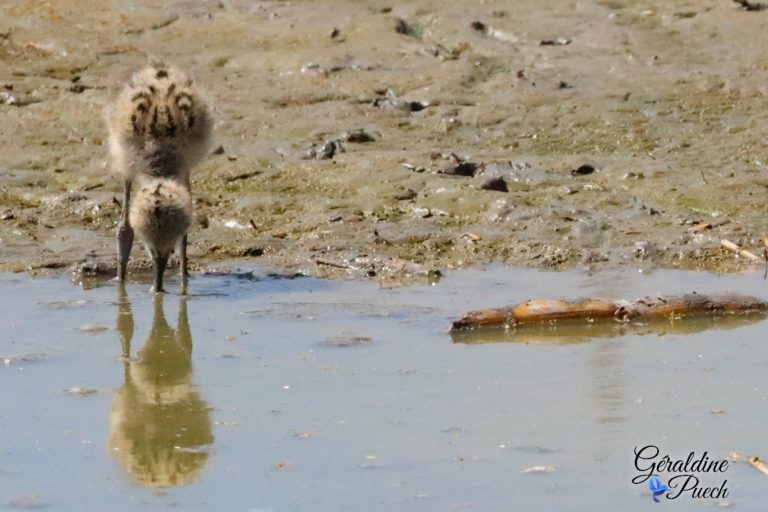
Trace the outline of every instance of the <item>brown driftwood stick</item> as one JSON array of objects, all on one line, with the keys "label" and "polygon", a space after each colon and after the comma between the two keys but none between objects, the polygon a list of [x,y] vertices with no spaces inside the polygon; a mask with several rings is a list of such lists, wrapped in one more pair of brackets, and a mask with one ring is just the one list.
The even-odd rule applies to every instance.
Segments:
[{"label": "brown driftwood stick", "polygon": [[580,320],[592,322],[598,320],[612,320],[627,321],[635,319],[653,319],[668,318],[675,319],[690,316],[768,312],[768,302],[754,297],[735,294],[707,295],[693,293],[680,296],[642,298],[631,301],[609,301],[598,299],[591,299],[571,301],[559,300],[532,300],[519,305],[502,308],[472,311],[460,319],[453,322],[452,331],[489,327],[505,328],[525,324],[541,323],[565,320]]}]

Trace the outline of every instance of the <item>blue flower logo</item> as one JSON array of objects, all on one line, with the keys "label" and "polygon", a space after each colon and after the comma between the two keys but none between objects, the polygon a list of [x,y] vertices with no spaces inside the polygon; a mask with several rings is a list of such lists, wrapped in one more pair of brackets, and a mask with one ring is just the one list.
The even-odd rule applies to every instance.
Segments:
[{"label": "blue flower logo", "polygon": [[660,501],[659,497],[666,491],[668,490],[668,487],[664,484],[656,477],[652,477],[649,481],[649,487],[652,493],[653,493],[652,497],[655,502],[659,503]]}]

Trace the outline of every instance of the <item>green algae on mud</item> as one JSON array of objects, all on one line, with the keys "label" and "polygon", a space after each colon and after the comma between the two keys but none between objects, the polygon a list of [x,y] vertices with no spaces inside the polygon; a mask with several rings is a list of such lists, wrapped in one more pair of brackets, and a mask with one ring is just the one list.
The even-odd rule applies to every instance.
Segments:
[{"label": "green algae on mud", "polygon": [[[742,11],[736,3],[710,0],[688,4],[684,16],[669,2],[517,2],[513,8],[496,1],[468,7],[465,2],[393,2],[385,10],[375,1],[226,3],[182,2],[165,5],[86,1],[75,5],[59,0],[44,4],[20,3],[0,7],[0,59],[10,72],[4,79],[5,92],[23,101],[0,103],[4,121],[0,134],[4,150],[0,160],[0,269],[16,271],[62,268],[79,261],[89,249],[105,259],[113,254],[119,184],[106,169],[102,108],[113,100],[127,76],[153,53],[192,72],[216,104],[216,151],[192,179],[197,220],[191,235],[191,257],[202,269],[244,256],[290,271],[322,276],[375,276],[385,282],[403,278],[390,262],[404,260],[428,269],[450,269],[493,261],[545,268],[603,268],[619,265],[660,266],[730,271],[744,267],[718,248],[722,237],[756,248],[765,234],[766,93],[768,59],[758,50],[766,40],[762,13]],[[460,178],[411,170],[430,167],[432,153],[454,153],[487,165],[512,163],[528,165],[506,176],[509,193],[478,189],[484,177]],[[348,144],[330,160],[302,160],[299,150],[359,128],[378,135],[373,142]],[[429,106],[412,113],[375,102],[387,90]],[[567,171],[587,162],[597,167],[596,174],[574,177]],[[475,20],[511,36],[503,40],[471,27]],[[411,36],[394,30],[397,18],[418,29]],[[714,225],[711,230],[691,232],[689,227],[702,222]],[[542,40],[568,39],[569,45],[541,45]]]}]

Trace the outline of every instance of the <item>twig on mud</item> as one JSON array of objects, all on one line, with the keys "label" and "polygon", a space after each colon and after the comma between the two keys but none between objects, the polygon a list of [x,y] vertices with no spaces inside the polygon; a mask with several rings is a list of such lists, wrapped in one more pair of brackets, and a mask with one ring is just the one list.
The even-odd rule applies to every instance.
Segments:
[{"label": "twig on mud", "polygon": [[753,456],[748,459],[748,463],[763,473],[768,475],[768,467],[758,456]]},{"label": "twig on mud", "polygon": [[762,259],[753,253],[745,249],[743,249],[737,244],[731,241],[725,239],[721,239],[721,246],[732,251],[738,255],[748,259],[754,262],[762,263],[764,261]]},{"label": "twig on mud", "polygon": [[748,456],[742,453],[738,452],[731,452],[729,455],[729,459],[733,462],[747,462],[754,467],[764,474],[768,475],[768,466],[757,456]]},{"label": "twig on mud", "polygon": [[240,180],[245,180],[263,173],[259,170],[255,170],[257,171],[252,171],[230,176],[224,178],[224,181],[228,183],[234,182]]},{"label": "twig on mud", "polygon": [[349,265],[345,264],[338,263],[326,260],[320,259],[314,259],[313,261],[318,265],[325,266],[329,266],[335,268],[344,269],[348,269],[352,268]]}]

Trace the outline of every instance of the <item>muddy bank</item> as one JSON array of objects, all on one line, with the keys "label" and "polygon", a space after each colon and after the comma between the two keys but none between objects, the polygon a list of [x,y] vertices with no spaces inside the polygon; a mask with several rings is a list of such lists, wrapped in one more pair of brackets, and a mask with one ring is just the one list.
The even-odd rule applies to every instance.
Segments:
[{"label": "muddy bank", "polygon": [[[733,1],[544,1],[467,3],[435,1],[217,2],[185,0],[158,9],[149,2],[26,2],[0,7],[0,111],[0,271],[67,269],[91,250],[105,262],[113,258],[120,183],[107,170],[103,108],[150,53],[193,71],[216,107],[216,150],[194,175],[196,221],[190,237],[192,261],[203,269],[225,260],[246,259],[312,275],[388,278],[497,261],[552,269],[630,265],[736,270],[745,265],[719,247],[719,240],[727,237],[759,252],[764,238],[768,155],[765,140],[768,58],[764,53],[768,11],[748,11]],[[143,254],[134,248],[134,264],[141,266]]]}]

